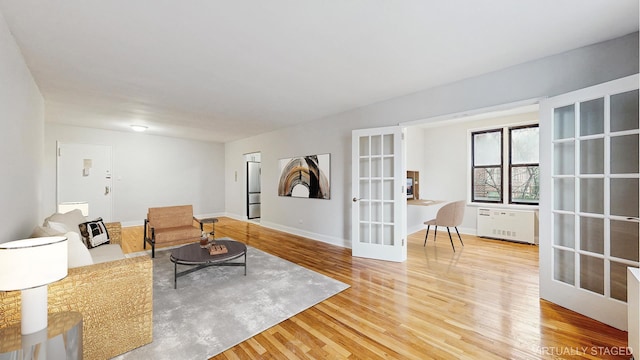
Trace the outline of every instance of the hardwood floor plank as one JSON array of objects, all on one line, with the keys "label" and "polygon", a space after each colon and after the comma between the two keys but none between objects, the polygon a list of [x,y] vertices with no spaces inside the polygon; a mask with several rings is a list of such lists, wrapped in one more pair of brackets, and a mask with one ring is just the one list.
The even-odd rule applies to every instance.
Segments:
[{"label": "hardwood floor plank", "polygon": [[[436,242],[430,232],[427,245],[423,246],[425,230],[408,236],[408,259],[403,264],[351,257],[351,250],[262,227],[255,223],[239,221],[223,217],[215,226],[216,238],[229,237],[317,272],[349,284],[350,288],[218,355],[214,359],[445,359],[546,359],[563,358],[628,359],[626,353],[609,351],[627,347],[626,333],[540,299],[538,295],[538,246],[484,239],[463,234],[464,248],[454,239],[456,253],[452,251],[448,237],[440,233]],[[142,226],[123,229],[123,248],[125,252],[142,251]],[[572,351],[574,356],[559,356]],[[211,231],[211,225],[205,225],[205,231]]]}]

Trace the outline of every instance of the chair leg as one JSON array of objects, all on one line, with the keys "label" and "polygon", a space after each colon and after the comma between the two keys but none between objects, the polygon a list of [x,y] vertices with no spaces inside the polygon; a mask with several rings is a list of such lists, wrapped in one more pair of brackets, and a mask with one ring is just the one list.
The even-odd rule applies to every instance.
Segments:
[{"label": "chair leg", "polygon": [[463,244],[461,237],[457,228],[456,226],[455,228],[456,232],[463,247],[464,246],[464,242]]},{"label": "chair leg", "polygon": [[447,230],[450,240],[454,253],[455,251],[455,249],[452,239],[449,227],[447,227]]},{"label": "chair leg", "polygon": [[430,225],[427,226],[427,230],[426,232],[424,244],[423,246],[426,246],[427,239],[429,231]]},{"label": "chair leg", "polygon": [[436,241],[437,233],[437,225],[435,226],[434,235],[434,242]]},{"label": "chair leg", "polygon": [[148,221],[147,219],[144,219],[143,237],[143,249],[146,249],[147,231],[147,227]]}]

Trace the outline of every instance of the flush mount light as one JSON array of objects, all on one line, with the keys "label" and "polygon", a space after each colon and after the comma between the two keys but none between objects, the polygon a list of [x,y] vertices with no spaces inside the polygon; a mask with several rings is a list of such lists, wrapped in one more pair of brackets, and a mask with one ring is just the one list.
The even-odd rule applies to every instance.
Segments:
[{"label": "flush mount light", "polygon": [[130,125],[130,126],[134,131],[139,132],[144,132],[148,128],[147,126],[139,125]]}]

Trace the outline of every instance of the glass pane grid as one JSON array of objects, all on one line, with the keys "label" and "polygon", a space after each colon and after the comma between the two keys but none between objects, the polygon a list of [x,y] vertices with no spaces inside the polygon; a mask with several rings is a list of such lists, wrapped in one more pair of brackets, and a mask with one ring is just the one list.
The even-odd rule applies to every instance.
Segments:
[{"label": "glass pane grid", "polygon": [[638,119],[639,107],[639,99],[638,95],[639,91],[637,89],[630,91],[612,95],[610,98],[610,115],[611,131],[618,131],[630,129],[638,129],[639,125]]},{"label": "glass pane grid", "polygon": [[556,248],[553,251],[553,263],[554,271],[553,279],[571,285],[575,285],[576,281],[575,276],[575,256],[574,252]]},{"label": "glass pane grid", "polygon": [[511,202],[538,204],[539,200],[540,181],[539,166],[535,165],[533,166],[514,166],[511,170]]},{"label": "glass pane grid", "polygon": [[605,168],[605,143],[604,138],[598,138],[596,139],[580,140],[580,159],[579,163],[580,169],[579,174],[604,174]]},{"label": "glass pane grid", "polygon": [[599,139],[603,139],[607,136],[604,134],[596,134],[594,135],[589,135],[581,136],[577,137],[577,140],[582,141],[592,140]]},{"label": "glass pane grid", "polygon": [[624,173],[637,174],[639,171],[639,148],[639,137],[636,133],[632,135],[628,135],[612,136],[610,139],[610,145],[611,147],[609,156],[610,162],[610,173],[620,174]]},{"label": "glass pane grid", "polygon": [[371,139],[370,146],[370,154],[374,156],[377,155],[381,155],[382,153],[382,139],[380,135],[375,135],[377,136],[371,136],[370,139]]},{"label": "glass pane grid", "polygon": [[473,172],[473,201],[481,201],[500,202],[502,199],[502,169],[499,167],[486,167],[482,168],[475,168]]},{"label": "glass pane grid", "polygon": [[[627,264],[624,264],[612,261],[610,264],[610,276],[609,280],[610,286],[609,288],[610,296],[615,299],[625,302],[627,301]],[[637,265],[634,267],[638,267]]]},{"label": "glass pane grid", "polygon": [[604,133],[605,107],[604,97],[582,102],[579,105],[579,119],[580,134],[581,136],[585,135],[600,134]]},{"label": "glass pane grid", "polygon": [[573,138],[575,135],[575,105],[571,104],[566,106],[554,109],[553,120],[553,125],[552,129],[553,133],[552,138],[555,139],[562,139]]},{"label": "glass pane grid", "polygon": [[553,145],[553,156],[552,160],[553,164],[553,175],[570,175],[575,174],[575,168],[576,158],[575,160],[576,145],[574,141],[569,142],[557,143]]},{"label": "glass pane grid", "polygon": [[360,136],[359,148],[359,152],[361,156],[368,156],[370,153],[370,137],[368,136],[362,136],[361,138]]},{"label": "glass pane grid", "polygon": [[[626,266],[639,266],[638,255],[640,224],[627,220],[627,216],[636,218],[640,216],[640,159],[640,136],[638,116],[638,89],[630,92],[594,99],[555,109],[552,124],[552,197],[554,201],[552,208],[552,253],[553,279],[598,294],[615,301],[626,301]],[[572,207],[567,205],[575,201],[579,213],[575,214]]]},{"label": "glass pane grid", "polygon": [[473,140],[473,166],[498,166],[502,164],[502,129],[498,130],[472,134]]},{"label": "glass pane grid", "polygon": [[537,164],[539,161],[539,130],[538,126],[530,126],[532,127],[518,128],[511,129],[510,134],[511,156],[511,164]]},{"label": "glass pane grid", "polygon": [[585,254],[580,254],[579,259],[580,288],[602,295],[605,295],[605,260],[600,257],[592,256]]},{"label": "glass pane grid", "polygon": [[640,134],[640,131],[638,130],[624,130],[620,131],[611,131],[608,135],[612,137],[622,136],[629,135],[636,135]]},{"label": "glass pane grid", "polygon": [[386,155],[393,155],[394,153],[394,136],[391,134],[385,134],[383,138],[383,151],[382,153]]}]

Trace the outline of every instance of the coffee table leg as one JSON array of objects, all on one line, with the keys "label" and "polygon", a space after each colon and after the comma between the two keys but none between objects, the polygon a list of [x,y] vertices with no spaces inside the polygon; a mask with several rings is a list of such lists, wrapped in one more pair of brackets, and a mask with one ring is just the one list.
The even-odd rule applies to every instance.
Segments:
[{"label": "coffee table leg", "polygon": [[244,259],[244,274],[246,277],[247,271],[247,257],[246,252],[245,250]]},{"label": "coffee table leg", "polygon": [[174,289],[177,289],[177,263],[174,263]]}]

